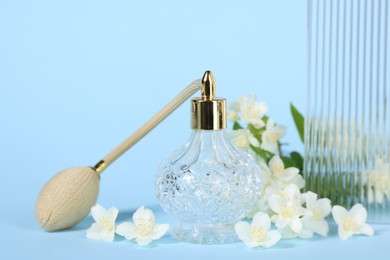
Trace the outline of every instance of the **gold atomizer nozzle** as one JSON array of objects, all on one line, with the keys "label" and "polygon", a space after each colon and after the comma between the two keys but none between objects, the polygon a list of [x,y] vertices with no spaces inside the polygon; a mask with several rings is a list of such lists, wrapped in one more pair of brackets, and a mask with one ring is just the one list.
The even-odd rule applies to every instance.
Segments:
[{"label": "gold atomizer nozzle", "polygon": [[202,99],[205,100],[211,100],[215,99],[215,91],[216,85],[214,76],[210,71],[206,71],[203,76],[201,82],[202,86],[201,91]]},{"label": "gold atomizer nozzle", "polygon": [[216,85],[214,76],[210,71],[206,71],[202,78],[201,98],[193,98],[191,101],[191,128],[197,130],[219,130],[227,128],[226,117],[226,100],[222,98],[216,98]]}]

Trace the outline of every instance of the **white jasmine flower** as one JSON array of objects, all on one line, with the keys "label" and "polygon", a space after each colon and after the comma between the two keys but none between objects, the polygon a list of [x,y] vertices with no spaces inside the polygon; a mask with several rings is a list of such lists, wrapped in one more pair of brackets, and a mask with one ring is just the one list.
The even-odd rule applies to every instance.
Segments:
[{"label": "white jasmine flower", "polygon": [[251,145],[255,147],[260,147],[260,145],[258,141],[248,129],[237,129],[239,130],[235,130],[229,133],[229,135],[237,147],[242,149],[244,150],[248,150],[249,147],[250,149],[250,145]]},{"label": "white jasmine flower", "polygon": [[263,120],[262,119],[266,113],[268,109],[268,105],[264,102],[256,103],[256,96],[254,93],[253,95],[242,97],[237,102],[240,106],[241,117],[242,121],[246,123],[251,124],[256,128],[258,129],[263,128],[265,124]]},{"label": "white jasmine flower", "polygon": [[275,230],[270,230],[271,222],[269,217],[266,213],[259,212],[254,216],[251,224],[247,223],[248,222],[242,221],[238,222],[235,226],[235,230],[239,238],[249,247],[254,247],[261,246],[267,248],[272,246],[278,242],[281,238],[281,234]]},{"label": "white jasmine flower", "polygon": [[297,168],[291,167],[286,169],[283,162],[278,155],[276,155],[270,160],[269,164],[269,168],[271,171],[274,177],[283,181],[288,181],[292,179],[295,175],[299,173],[299,171]]},{"label": "white jasmine flower", "polygon": [[298,186],[301,189],[305,187],[305,181],[302,176],[303,175],[297,174],[296,174],[289,182],[294,184]]},{"label": "white jasmine flower", "polygon": [[87,231],[87,237],[91,239],[102,240],[109,242],[111,242],[114,240],[115,232],[115,221],[117,217],[118,213],[118,209],[112,206],[108,211],[100,205],[96,205],[91,208],[91,212],[92,216],[95,221]]},{"label": "white jasmine flower", "polygon": [[390,162],[385,162],[381,159],[376,159],[375,161],[374,170],[363,173],[362,178],[363,183],[368,186],[368,192],[367,197],[369,203],[384,203],[385,199],[390,199]]},{"label": "white jasmine flower", "polygon": [[133,215],[133,223],[127,222],[121,223],[116,229],[116,233],[124,237],[128,240],[135,240],[138,245],[145,246],[154,240],[161,238],[165,234],[169,228],[169,224],[155,224],[155,220],[154,213],[150,209],[144,208],[142,205]]},{"label": "white jasmine flower", "polygon": [[[285,182],[280,182],[277,178],[273,176],[270,170],[267,165],[263,162],[259,162],[259,165],[261,169],[262,191],[261,193],[262,195],[261,199],[257,202],[255,207],[251,213],[246,217],[251,218],[256,214],[256,213],[260,211],[272,214],[272,210],[269,208],[268,204],[268,200],[269,196],[275,193],[280,193],[281,195],[282,190],[287,184],[283,183]],[[299,194],[299,189],[298,192]]]},{"label": "white jasmine flower", "polygon": [[338,233],[341,239],[344,240],[348,239],[351,236],[357,234],[364,234],[370,236],[374,235],[374,230],[369,225],[365,223],[367,219],[367,211],[362,204],[357,204],[352,207],[350,211],[348,211],[344,208],[337,205],[333,207],[332,212],[333,217],[335,221],[338,225]]},{"label": "white jasmine flower", "polygon": [[276,125],[275,121],[272,119],[268,119],[267,123],[266,128],[262,135],[262,141],[261,148],[275,154],[276,153],[278,152],[278,142],[286,133],[286,127],[282,125]]},{"label": "white jasmine flower", "polygon": [[304,182],[303,178],[299,174],[299,169],[294,167],[285,168],[283,161],[281,160],[279,156],[275,155],[270,161],[269,164],[269,168],[272,174],[272,177],[275,178],[275,181],[280,181],[286,183],[292,183],[296,184],[300,189],[304,186]]},{"label": "white jasmine flower", "polygon": [[227,114],[227,118],[231,121],[236,122],[234,121],[239,121],[240,119],[240,117],[237,112],[233,111],[229,111]]},{"label": "white jasmine flower", "polygon": [[289,201],[294,201],[302,203],[303,202],[302,195],[298,186],[292,183],[291,183],[282,189],[278,190],[275,189],[270,191],[271,193],[276,194],[283,198],[284,200]]},{"label": "white jasmine flower", "polygon": [[312,230],[316,233],[323,236],[327,236],[329,229],[329,225],[325,218],[330,214],[331,210],[331,202],[328,198],[317,199],[317,194],[310,191],[306,192],[308,193],[303,194],[304,199],[306,203],[307,214],[303,217],[302,221],[304,226]]},{"label": "white jasmine flower", "polygon": [[280,192],[283,194],[273,194],[269,197],[268,201],[269,207],[273,210],[275,214],[272,218],[275,223],[276,227],[281,228],[290,227],[292,231],[296,233],[300,233],[303,227],[302,221],[300,217],[305,214],[305,210],[301,204],[301,198],[300,194],[299,189],[295,184],[289,184],[285,189]]},{"label": "white jasmine flower", "polygon": [[258,162],[261,169],[261,179],[263,184],[262,189],[262,198],[259,200],[254,209],[247,217],[250,218],[256,213],[260,211],[272,214],[272,210],[270,208],[268,204],[268,199],[271,195],[276,194],[288,200],[300,200],[301,194],[299,189],[304,187],[305,183],[297,168],[292,168],[284,169],[284,165],[278,156],[274,156],[270,163],[273,167],[275,169],[271,171],[270,167],[263,162]]},{"label": "white jasmine flower", "polygon": [[263,191],[274,184],[275,178],[273,178],[272,173],[269,168],[265,162],[258,162],[261,170],[261,178],[263,187]]},{"label": "white jasmine flower", "polygon": [[240,111],[240,104],[237,102],[232,102],[231,104],[230,102],[228,106],[229,110],[227,114],[227,118],[232,121],[239,121],[240,119],[239,113]]}]

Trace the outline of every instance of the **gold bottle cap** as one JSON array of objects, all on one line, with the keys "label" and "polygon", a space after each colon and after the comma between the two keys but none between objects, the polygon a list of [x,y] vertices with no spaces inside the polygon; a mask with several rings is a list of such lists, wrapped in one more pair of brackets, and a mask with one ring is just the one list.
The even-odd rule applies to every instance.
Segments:
[{"label": "gold bottle cap", "polygon": [[215,79],[213,75],[210,71],[206,71],[202,78],[202,85],[201,92],[202,96],[199,98],[193,98],[191,101],[191,128],[198,130],[219,130],[227,128],[226,117],[226,99],[216,98],[215,83]]}]

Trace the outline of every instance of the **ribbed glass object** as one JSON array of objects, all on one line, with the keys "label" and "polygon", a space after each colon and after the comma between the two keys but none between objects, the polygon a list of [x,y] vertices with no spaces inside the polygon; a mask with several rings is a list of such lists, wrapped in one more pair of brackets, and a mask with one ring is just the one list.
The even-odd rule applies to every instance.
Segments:
[{"label": "ribbed glass object", "polygon": [[167,157],[161,164],[158,170],[156,180],[156,191],[158,199],[163,209],[178,221],[173,233],[177,239],[193,243],[208,244],[214,244],[234,242],[238,239],[234,230],[234,224],[241,220],[251,212],[256,203],[260,198],[261,183],[260,178],[260,168],[254,159],[236,148],[224,130],[194,130],[190,139],[184,146]]},{"label": "ribbed glass object", "polygon": [[367,207],[370,222],[390,223],[390,107],[388,103],[390,96],[390,88],[388,82],[388,0],[308,0],[308,70],[307,111],[305,125],[305,177],[308,189],[317,192],[323,197],[329,197],[333,203],[348,207],[359,202]]}]

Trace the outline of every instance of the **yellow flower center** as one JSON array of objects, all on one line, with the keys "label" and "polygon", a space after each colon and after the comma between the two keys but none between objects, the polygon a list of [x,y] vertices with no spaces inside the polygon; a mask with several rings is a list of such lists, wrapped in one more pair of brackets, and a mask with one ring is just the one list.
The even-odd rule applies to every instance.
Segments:
[{"label": "yellow flower center", "polygon": [[354,231],[356,229],[357,225],[356,221],[352,218],[351,217],[347,217],[344,222],[343,224],[343,228],[347,231]]},{"label": "yellow flower center", "polygon": [[283,173],[285,169],[284,166],[285,165],[275,163],[275,165],[274,163],[272,167],[273,171],[273,172],[278,173]]},{"label": "yellow flower center", "polygon": [[145,236],[149,234],[153,229],[154,225],[154,219],[151,217],[146,218],[138,217],[135,222],[137,223],[135,224],[138,232],[140,236]]},{"label": "yellow flower center", "polygon": [[268,134],[267,137],[268,141],[271,143],[276,143],[280,138],[280,134],[277,132],[272,132]]},{"label": "yellow flower center", "polygon": [[245,135],[241,135],[239,136],[235,138],[234,137],[234,142],[237,147],[242,148],[247,148],[249,146],[249,142],[246,137]]},{"label": "yellow flower center", "polygon": [[316,207],[312,209],[312,215],[313,213],[312,218],[314,220],[318,220],[322,219],[322,214],[323,216],[322,212],[317,208],[319,207]]},{"label": "yellow flower center", "polygon": [[265,234],[263,227],[259,226],[254,226],[252,227],[251,228],[251,233],[253,238],[259,241],[260,240],[262,240],[264,238]]},{"label": "yellow flower center", "polygon": [[281,214],[283,217],[288,218],[293,217],[291,216],[295,215],[296,211],[296,207],[292,205],[287,205],[282,209]]},{"label": "yellow flower center", "polygon": [[108,218],[104,217],[101,217],[99,221],[99,223],[103,229],[108,230],[109,230],[113,229],[114,226],[112,221]]},{"label": "yellow flower center", "polygon": [[250,105],[249,107],[248,105],[247,112],[247,116],[250,118],[257,118],[258,116],[258,114],[255,106],[254,105]]},{"label": "yellow flower center", "polygon": [[373,187],[374,186],[377,190],[385,191],[389,189],[388,183],[386,183],[385,176],[382,174],[375,174]]}]

